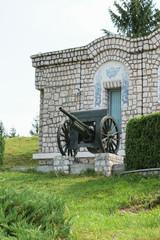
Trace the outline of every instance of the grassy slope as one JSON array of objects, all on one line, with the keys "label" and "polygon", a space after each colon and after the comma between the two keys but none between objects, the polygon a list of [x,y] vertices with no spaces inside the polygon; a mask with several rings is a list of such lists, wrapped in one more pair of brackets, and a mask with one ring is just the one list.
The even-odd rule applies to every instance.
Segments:
[{"label": "grassy slope", "polygon": [[34,160],[32,160],[32,157],[33,153],[37,153],[38,151],[38,136],[35,136],[31,137],[21,137],[9,138],[5,139],[5,157],[3,166],[5,167],[18,166],[31,166],[38,165],[38,161]]},{"label": "grassy slope", "polygon": [[106,239],[131,240],[151,240],[149,239],[156,240],[160,239],[160,178],[154,176],[146,178],[138,176],[126,176],[105,178],[102,176],[64,176],[56,175],[52,173],[48,174],[26,173],[3,171],[5,172],[0,172],[0,182],[2,187],[18,189],[26,189],[30,188],[34,191],[49,195],[55,197],[60,197],[66,201],[66,214],[73,215],[73,226],[72,224],[73,239],[78,240],[102,240]]}]

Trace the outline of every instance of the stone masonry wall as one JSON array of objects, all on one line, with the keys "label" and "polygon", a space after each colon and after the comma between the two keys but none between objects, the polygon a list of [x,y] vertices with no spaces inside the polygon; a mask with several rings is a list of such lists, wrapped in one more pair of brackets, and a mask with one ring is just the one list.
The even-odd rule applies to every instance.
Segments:
[{"label": "stone masonry wall", "polygon": [[[124,99],[126,104],[122,105],[122,123],[121,148],[124,149],[126,124],[130,118],[139,116],[153,112],[160,111],[160,104],[158,101],[158,69],[160,65],[160,29],[145,38],[132,39],[117,35],[113,35],[100,38],[83,47],[64,50],[60,51],[44,53],[31,56],[32,60],[32,64],[35,69],[35,82],[36,88],[41,92],[40,107],[40,116],[39,153],[45,153],[58,152],[56,134],[58,125],[64,118],[63,114],[59,112],[59,107],[62,106],[68,111],[87,110],[95,108],[94,104],[96,95],[94,78],[98,70],[104,63],[122,64],[126,70],[128,74],[127,84],[120,79],[116,80],[112,79],[108,83],[104,81],[102,87],[102,104],[99,108],[108,107],[107,103],[108,99],[107,91],[118,87],[122,89],[122,95],[125,94]],[[82,90],[80,93],[78,89]]]}]

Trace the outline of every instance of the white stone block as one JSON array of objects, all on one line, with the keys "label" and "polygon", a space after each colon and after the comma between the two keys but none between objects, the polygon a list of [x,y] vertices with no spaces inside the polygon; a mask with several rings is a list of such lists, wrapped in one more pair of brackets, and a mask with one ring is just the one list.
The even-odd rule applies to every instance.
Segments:
[{"label": "white stone block", "polygon": [[40,159],[38,160],[43,159],[52,159],[53,158],[54,160],[55,157],[60,155],[60,153],[36,153],[38,154],[33,154],[32,158],[35,159]]},{"label": "white stone block", "polygon": [[69,165],[70,161],[69,163],[69,160],[64,160],[63,164],[65,165]]},{"label": "white stone block", "polygon": [[103,160],[104,161],[100,161],[100,165],[103,166],[107,165],[105,164],[107,163]]}]

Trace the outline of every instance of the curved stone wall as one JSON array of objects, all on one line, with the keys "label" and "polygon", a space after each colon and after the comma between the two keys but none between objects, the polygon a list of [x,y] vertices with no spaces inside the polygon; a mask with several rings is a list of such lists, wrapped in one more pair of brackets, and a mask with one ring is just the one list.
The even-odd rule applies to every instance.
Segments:
[{"label": "curved stone wall", "polygon": [[160,29],[148,36],[143,38],[132,39],[117,35],[113,35],[100,38],[83,47],[64,50],[60,51],[44,53],[31,56],[32,60],[32,64],[35,69],[35,81],[36,89],[41,90],[40,109],[40,126],[39,149],[39,153],[47,153],[58,152],[56,136],[57,126],[64,117],[58,110],[61,105],[68,111],[87,110],[95,108],[99,108],[108,107],[108,91],[111,89],[121,88],[122,96],[122,109],[121,116],[122,122],[121,149],[124,150],[125,138],[125,131],[127,122],[130,118],[139,116],[153,112],[160,111],[160,103],[159,98],[160,94],[158,69],[160,65]]}]

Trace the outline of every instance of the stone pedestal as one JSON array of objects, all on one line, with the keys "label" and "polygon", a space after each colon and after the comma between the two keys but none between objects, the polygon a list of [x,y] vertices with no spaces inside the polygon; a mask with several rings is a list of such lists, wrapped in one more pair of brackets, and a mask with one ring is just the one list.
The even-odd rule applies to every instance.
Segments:
[{"label": "stone pedestal", "polygon": [[[109,153],[89,154],[91,153],[84,152],[80,152],[76,157],[76,158],[69,156],[63,156],[59,154],[53,154],[55,153],[43,155],[45,154],[40,154],[34,155],[34,159],[39,159],[40,163],[40,166],[47,166],[52,168],[52,171],[59,172],[63,172],[66,174],[78,174],[82,171],[84,171],[89,168],[94,169],[96,173],[101,173],[108,177],[114,174],[114,169],[116,169],[116,165],[123,165],[124,157],[122,156]],[[119,171],[121,171],[124,169],[122,168],[121,167],[122,170]]]},{"label": "stone pedestal", "polygon": [[56,156],[53,162],[54,170],[54,171],[59,172],[63,172],[67,174],[70,174],[70,168],[74,161],[74,157],[68,156]]},{"label": "stone pedestal", "polygon": [[113,154],[109,153],[101,153],[99,154],[95,154],[94,168],[96,173],[101,173],[108,177],[112,175],[112,169],[113,165],[118,164],[123,164],[124,158],[123,156]]}]

